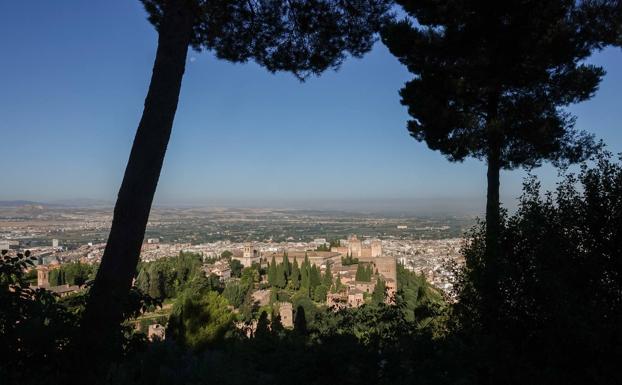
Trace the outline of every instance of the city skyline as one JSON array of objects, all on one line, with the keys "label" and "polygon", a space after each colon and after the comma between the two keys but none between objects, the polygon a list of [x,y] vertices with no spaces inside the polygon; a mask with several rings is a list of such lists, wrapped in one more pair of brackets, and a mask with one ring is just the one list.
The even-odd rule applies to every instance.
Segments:
[{"label": "city skyline", "polygon": [[[211,54],[190,52],[177,117],[156,196],[156,204],[227,205],[278,207],[328,208],[347,203],[359,209],[402,205],[406,202],[436,202],[439,206],[464,203],[470,211],[484,211],[485,164],[471,159],[455,165],[408,136],[406,108],[400,105],[398,91],[411,76],[379,42],[365,58],[347,60],[338,73],[330,72],[301,84],[291,74],[270,74],[253,63],[236,65],[215,60]],[[41,2],[0,5],[0,36],[18,36],[2,43],[12,55],[0,64],[0,80],[5,85],[0,91],[0,127],[5,143],[0,171],[9,182],[0,192],[0,200],[58,201],[89,198],[114,203],[147,89],[157,41],[140,3],[115,1],[95,5],[71,1],[60,4]],[[614,154],[622,151],[622,136],[614,123],[622,119],[616,85],[622,81],[621,50],[609,48],[590,59],[608,71],[595,98],[569,109],[577,115],[577,126],[603,139]],[[512,207],[522,185],[523,171],[502,172],[501,195],[506,206]],[[556,170],[549,166],[536,170],[547,190],[554,186]]]}]

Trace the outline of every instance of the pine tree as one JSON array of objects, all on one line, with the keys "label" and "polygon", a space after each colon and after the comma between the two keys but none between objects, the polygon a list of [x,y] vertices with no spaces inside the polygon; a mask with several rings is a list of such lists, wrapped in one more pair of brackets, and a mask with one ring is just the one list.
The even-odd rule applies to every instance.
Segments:
[{"label": "pine tree", "polygon": [[[616,1],[566,0],[508,0],[492,2],[452,0],[442,1],[397,0],[411,18],[389,23],[381,37],[389,50],[416,76],[400,90],[401,101],[413,119],[408,122],[408,131],[418,141],[425,141],[430,149],[441,151],[451,162],[461,161],[468,157],[485,160],[487,164],[486,245],[488,258],[492,268],[497,253],[500,218],[499,183],[501,170],[510,170],[520,167],[538,167],[544,161],[571,163],[585,159],[597,148],[592,136],[574,129],[575,120],[563,107],[592,98],[604,73],[602,68],[583,62],[594,52],[613,40],[609,31],[597,31],[619,25],[620,3]],[[604,7],[605,11],[590,12],[594,4]],[[609,23],[616,14],[619,21]]]},{"label": "pine tree", "polygon": [[[141,0],[158,35],[158,43],[149,87],[142,113],[115,205],[111,228],[98,272],[89,293],[81,322],[78,343],[85,351],[90,351],[89,360],[94,356],[104,365],[111,360],[121,343],[117,336],[139,260],[141,247],[170,137],[177,108],[189,49],[212,51],[216,58],[233,62],[246,62],[251,60],[272,72],[287,71],[302,79],[319,74],[330,68],[337,68],[349,55],[361,56],[372,48],[375,34],[382,26],[390,6],[389,0],[374,0],[347,2],[333,0],[301,1],[263,1]],[[86,362],[76,365],[84,369],[88,366]]]}]

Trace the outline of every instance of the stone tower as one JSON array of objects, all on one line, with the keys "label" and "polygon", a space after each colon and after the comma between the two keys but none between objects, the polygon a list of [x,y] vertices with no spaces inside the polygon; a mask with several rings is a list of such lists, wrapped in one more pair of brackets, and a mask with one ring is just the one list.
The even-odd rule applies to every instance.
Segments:
[{"label": "stone tower", "polygon": [[361,242],[357,237],[356,235],[352,235],[348,240],[348,243],[349,253],[352,257],[357,258],[361,257],[362,255],[362,246]]},{"label": "stone tower", "polygon": [[377,257],[381,257],[382,255],[382,244],[380,240],[376,239],[373,239],[371,243],[371,257],[375,258]]},{"label": "stone tower", "polygon": [[286,302],[280,302],[278,308],[281,324],[286,328],[293,328],[293,307],[292,303]]},{"label": "stone tower", "polygon": [[253,247],[252,243],[246,243],[244,246],[243,254],[243,258],[248,259],[252,258],[253,256]]},{"label": "stone tower", "polygon": [[39,266],[38,268],[37,266],[37,286],[46,288],[50,286],[49,283],[49,270],[47,267],[43,266]]}]

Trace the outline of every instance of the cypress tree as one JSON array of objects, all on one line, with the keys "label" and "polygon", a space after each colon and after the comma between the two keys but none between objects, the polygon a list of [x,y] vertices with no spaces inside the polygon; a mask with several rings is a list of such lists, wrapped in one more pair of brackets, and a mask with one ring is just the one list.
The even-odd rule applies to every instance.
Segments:
[{"label": "cypress tree", "polygon": [[283,260],[282,263],[284,267],[284,271],[287,277],[289,277],[291,274],[291,266],[288,259],[287,253],[284,252],[283,256]]},{"label": "cypress tree", "polygon": [[268,281],[271,286],[275,286],[276,282],[277,272],[277,267],[274,255],[268,268]]},{"label": "cypress tree", "polygon": [[262,312],[258,320],[255,332],[255,338],[264,339],[269,337],[270,336],[270,332],[269,327],[270,322],[268,319],[268,315],[266,311],[262,311]]},{"label": "cypress tree", "polygon": [[290,278],[290,284],[292,288],[292,289],[297,290],[300,288],[300,275],[301,275],[299,267],[298,269],[298,264],[295,258],[294,261],[292,265],[292,272]]},{"label": "cypress tree", "polygon": [[303,307],[302,305],[299,305],[296,310],[296,312],[294,322],[294,329],[298,334],[302,335],[306,335],[307,333],[307,326],[304,308]]},{"label": "cypress tree", "polygon": [[327,288],[331,288],[331,287],[333,284],[333,280],[332,273],[330,265],[330,263],[327,263],[327,265],[324,276],[323,283]]},{"label": "cypress tree", "polygon": [[362,264],[358,263],[360,264],[357,264],[357,268],[355,276],[355,280],[358,281],[363,281],[364,279],[364,273],[363,271]]},{"label": "cypress tree", "polygon": [[315,290],[315,288],[321,284],[321,276],[319,268],[314,264],[311,268],[309,273],[310,279],[310,287],[311,291]]},{"label": "cypress tree", "polygon": [[306,262],[303,262],[301,270],[301,278],[300,289],[308,295],[309,294],[310,284],[310,279],[309,268]]},{"label": "cypress tree", "polygon": [[342,284],[341,279],[339,273],[336,278],[335,283],[333,287],[334,288],[333,293],[339,292],[341,290],[342,286]]},{"label": "cypress tree", "polygon": [[279,264],[276,269],[276,271],[275,286],[281,288],[285,288],[287,284],[285,268],[284,264]]}]

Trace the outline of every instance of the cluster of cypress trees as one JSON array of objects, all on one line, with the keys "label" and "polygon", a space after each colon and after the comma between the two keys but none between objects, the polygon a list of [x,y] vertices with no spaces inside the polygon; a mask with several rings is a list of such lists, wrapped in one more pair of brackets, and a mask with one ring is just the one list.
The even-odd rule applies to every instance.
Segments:
[{"label": "cluster of cypress trees", "polygon": [[66,284],[75,285],[84,285],[89,280],[94,278],[97,268],[95,265],[90,265],[79,262],[74,262],[61,265],[60,269],[51,270],[49,274],[49,283],[53,286],[57,286]]},{"label": "cluster of cypress trees", "polygon": [[369,264],[363,264],[359,263],[357,269],[355,277],[356,281],[372,282],[371,281],[371,280],[373,273],[373,269],[371,265]]},{"label": "cluster of cypress trees", "polygon": [[311,264],[306,254],[304,260],[299,266],[296,257],[291,264],[287,255],[285,252],[281,263],[277,263],[274,256],[269,264],[267,273],[268,277],[268,282],[271,287],[282,289],[298,290],[308,297],[320,302],[324,301],[327,293],[333,285],[333,280],[330,265],[327,266],[325,273],[323,276],[320,269],[317,265]]}]

